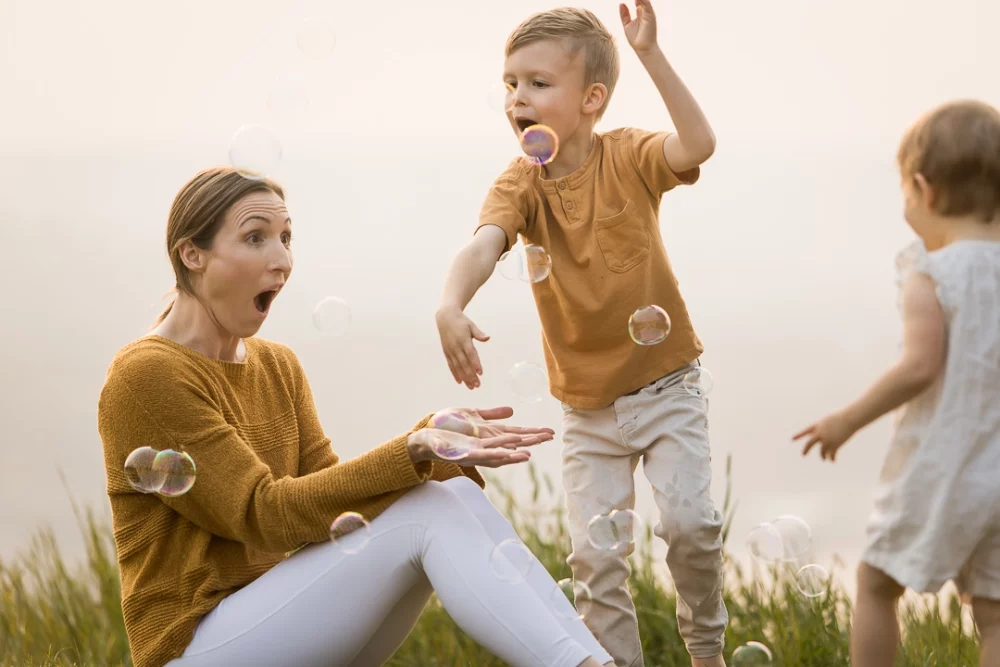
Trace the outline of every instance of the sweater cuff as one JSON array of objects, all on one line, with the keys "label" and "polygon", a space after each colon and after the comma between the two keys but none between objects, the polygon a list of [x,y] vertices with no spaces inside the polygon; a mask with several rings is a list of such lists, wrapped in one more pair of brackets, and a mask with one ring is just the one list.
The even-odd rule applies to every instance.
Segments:
[{"label": "sweater cuff", "polygon": [[429,413],[422,419],[411,429],[411,433],[428,427],[428,424],[431,419],[436,413]]},{"label": "sweater cuff", "polygon": [[415,463],[410,456],[407,442],[410,434],[406,433],[392,440],[390,448],[398,470],[400,470],[406,483],[414,486],[424,482],[431,477],[433,465],[431,461],[423,461]]}]

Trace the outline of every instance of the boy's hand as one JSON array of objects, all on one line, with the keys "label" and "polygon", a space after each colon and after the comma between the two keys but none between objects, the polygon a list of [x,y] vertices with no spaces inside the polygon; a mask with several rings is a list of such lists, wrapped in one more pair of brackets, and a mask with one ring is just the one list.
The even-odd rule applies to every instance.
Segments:
[{"label": "boy's hand", "polygon": [[814,445],[819,444],[821,459],[834,461],[837,452],[857,430],[847,415],[843,412],[836,412],[827,416],[793,436],[793,441],[809,436],[801,455],[806,456]]},{"label": "boy's hand", "polygon": [[445,308],[438,311],[436,319],[442,346],[448,365],[457,383],[465,383],[470,390],[480,386],[479,377],[483,372],[478,355],[473,343],[473,339],[483,342],[489,341],[489,336],[482,332],[459,308]]},{"label": "boy's hand", "polygon": [[629,43],[637,53],[648,51],[657,47],[655,14],[652,7],[651,0],[635,0],[636,18],[632,18],[628,6],[622,2],[619,6],[620,15],[625,34]]}]

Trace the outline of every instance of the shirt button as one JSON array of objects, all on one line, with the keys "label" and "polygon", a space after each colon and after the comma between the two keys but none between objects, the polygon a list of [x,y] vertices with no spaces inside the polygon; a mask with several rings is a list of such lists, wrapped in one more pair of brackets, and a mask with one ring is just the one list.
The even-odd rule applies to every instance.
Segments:
[{"label": "shirt button", "polygon": [[567,201],[569,202],[566,202],[565,206],[567,210],[572,210],[574,207],[574,203],[571,201]]},{"label": "shirt button", "polygon": [[562,190],[564,190],[567,186],[565,181],[560,181],[558,184],[558,188]]}]

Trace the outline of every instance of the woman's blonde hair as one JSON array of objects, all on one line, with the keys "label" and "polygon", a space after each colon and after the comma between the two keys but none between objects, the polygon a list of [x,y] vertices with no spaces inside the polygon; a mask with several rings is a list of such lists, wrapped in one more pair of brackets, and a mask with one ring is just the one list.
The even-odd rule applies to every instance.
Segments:
[{"label": "woman's blonde hair", "polygon": [[[284,192],[280,185],[268,179],[252,179],[244,176],[234,168],[222,166],[205,169],[197,174],[181,188],[175,197],[169,213],[166,234],[167,251],[175,276],[175,285],[172,291],[194,296],[190,272],[181,259],[180,248],[187,240],[204,250],[209,249],[222,226],[225,214],[233,205],[247,195],[254,192],[271,191],[284,200]],[[173,300],[159,316],[153,326],[160,324],[169,313],[173,305]]]},{"label": "woman's blonde hair", "polygon": [[1000,210],[1000,112],[988,104],[973,100],[958,100],[941,105],[922,116],[906,131],[898,149],[897,159],[902,178],[911,179],[920,173],[937,193],[936,213],[946,216],[974,216],[984,222],[997,220]]}]

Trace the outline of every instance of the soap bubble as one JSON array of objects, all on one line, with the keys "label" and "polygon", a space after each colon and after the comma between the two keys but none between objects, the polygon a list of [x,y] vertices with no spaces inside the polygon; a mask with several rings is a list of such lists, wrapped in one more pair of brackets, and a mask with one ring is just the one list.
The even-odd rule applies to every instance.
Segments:
[{"label": "soap bubble", "polygon": [[153,461],[152,468],[157,477],[162,475],[163,481],[157,492],[164,496],[173,497],[179,496],[188,492],[195,482],[196,474],[196,468],[194,460],[185,452],[179,452],[168,448],[158,453]]},{"label": "soap bubble", "polygon": [[714,387],[714,380],[710,372],[703,367],[699,366],[691,370],[684,376],[682,385],[689,394],[696,396],[703,396],[708,394]]},{"label": "soap bubble", "polygon": [[732,661],[733,667],[756,667],[762,665],[771,665],[773,657],[769,647],[759,642],[751,641],[736,648],[732,655]]},{"label": "soap bubble", "polygon": [[521,541],[514,539],[506,539],[495,546],[491,552],[490,561],[491,572],[500,580],[509,583],[524,579],[533,568],[535,561],[534,557],[528,548]]},{"label": "soap bubble", "polygon": [[830,576],[826,569],[819,565],[815,564],[808,564],[798,570],[796,577],[796,587],[804,596],[812,598],[821,596],[828,586],[830,581]]},{"label": "soap bubble", "polygon": [[480,418],[473,414],[464,410],[456,409],[447,409],[436,412],[428,422],[428,428],[449,431],[477,438],[479,437],[479,426]]},{"label": "soap bubble", "polygon": [[782,558],[786,561],[793,561],[806,555],[812,546],[812,538],[810,526],[801,518],[791,515],[784,515],[778,517],[771,522],[781,537],[782,547]]},{"label": "soap bubble", "polygon": [[479,447],[478,439],[460,433],[438,429],[428,429],[429,447],[440,458],[449,461],[458,461],[466,458],[471,451]]},{"label": "soap bubble", "polygon": [[647,346],[655,345],[666,339],[671,329],[671,321],[665,310],[658,305],[650,305],[636,310],[630,317],[628,325],[629,335],[636,344]]},{"label": "soap bubble", "polygon": [[603,551],[611,551],[634,545],[634,538],[636,531],[636,527],[641,526],[641,519],[635,511],[630,509],[614,510],[608,513],[596,515],[588,523],[587,529],[589,541],[594,548]]},{"label": "soap bubble", "polygon": [[348,303],[342,298],[332,296],[322,299],[314,308],[312,316],[314,327],[322,334],[333,336],[344,335],[349,329],[351,322],[351,312]]},{"label": "soap bubble", "polygon": [[243,125],[238,129],[230,140],[229,157],[231,165],[244,177],[251,180],[258,180],[274,175],[282,158],[283,151],[279,140],[271,131],[260,125]]},{"label": "soap bubble", "polygon": [[551,128],[545,125],[537,124],[525,129],[520,138],[521,148],[536,164],[543,165],[550,163],[556,156],[558,152],[559,142],[557,135]]},{"label": "soap bubble", "polygon": [[500,273],[505,279],[536,283],[548,278],[551,272],[551,259],[541,246],[533,244],[522,245],[518,244],[502,254],[498,260]]},{"label": "soap bubble", "polygon": [[[558,617],[569,619],[581,617],[577,610],[581,601],[592,599],[592,592],[588,585],[570,578],[565,578],[556,583],[558,587],[553,593],[552,599],[554,612]],[[570,604],[568,608],[565,603],[567,599]]]},{"label": "soap bubble", "polygon": [[548,379],[544,369],[537,365],[526,361],[520,361],[513,365],[509,373],[509,379],[512,390],[521,400],[531,403],[540,402],[548,388]]},{"label": "soap bubble", "polygon": [[166,472],[162,470],[154,470],[153,465],[159,450],[147,446],[134,449],[126,459],[124,465],[124,473],[129,484],[137,491],[144,493],[155,493],[160,489],[166,479]]},{"label": "soap bubble", "polygon": [[346,554],[355,554],[363,550],[370,540],[371,536],[371,527],[369,523],[359,512],[348,511],[339,515],[330,526],[330,537],[339,550]]},{"label": "soap bubble", "polygon": [[748,534],[747,543],[750,554],[756,559],[769,564],[778,562],[783,559],[784,550],[781,535],[776,527],[771,522],[764,522],[754,527]]}]

